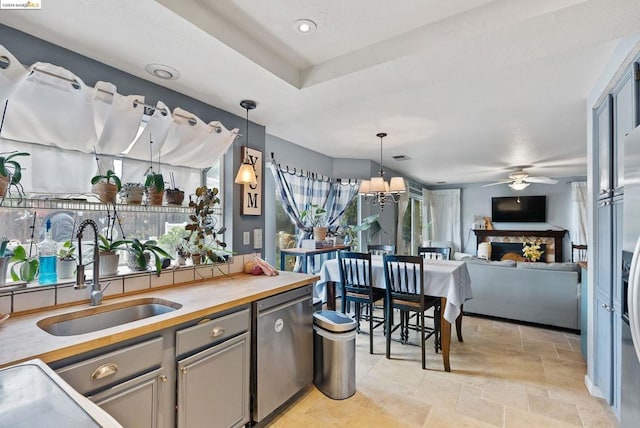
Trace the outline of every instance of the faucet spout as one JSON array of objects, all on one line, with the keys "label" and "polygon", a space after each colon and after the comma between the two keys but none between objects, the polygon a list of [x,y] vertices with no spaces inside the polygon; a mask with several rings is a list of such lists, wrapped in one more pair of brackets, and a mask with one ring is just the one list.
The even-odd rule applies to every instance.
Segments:
[{"label": "faucet spout", "polygon": [[92,219],[86,219],[80,225],[77,232],[78,246],[77,244],[79,264],[76,279],[76,284],[74,288],[79,289],[86,288],[84,281],[84,266],[82,262],[82,241],[84,229],[89,225],[93,229],[94,235],[94,249],[93,274],[91,286],[90,303],[91,306],[96,306],[100,304],[102,300],[104,290],[101,290],[99,278],[99,259],[98,230],[97,224]]}]

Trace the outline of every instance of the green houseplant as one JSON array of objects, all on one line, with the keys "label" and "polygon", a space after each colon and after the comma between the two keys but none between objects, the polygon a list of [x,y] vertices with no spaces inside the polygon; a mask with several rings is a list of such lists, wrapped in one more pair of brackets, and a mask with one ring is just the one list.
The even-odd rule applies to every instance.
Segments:
[{"label": "green houseplant", "polygon": [[99,174],[91,178],[92,192],[97,194],[99,199],[104,203],[115,203],[116,196],[121,189],[121,182],[119,177],[111,169],[104,175]]},{"label": "green houseplant", "polygon": [[100,261],[99,272],[101,276],[113,275],[117,273],[119,262],[119,255],[116,250],[124,249],[133,242],[127,239],[117,240],[110,240],[105,235],[99,234],[98,237],[98,245]]},{"label": "green houseplant", "polygon": [[143,242],[136,238],[131,240],[131,245],[125,248],[128,252],[127,265],[131,270],[146,270],[150,260],[150,256],[153,255],[157,275],[160,276],[162,269],[162,257],[172,258],[166,251],[157,245],[157,241],[153,240],[150,240]]},{"label": "green houseplant", "polygon": [[57,275],[58,279],[64,279],[73,278],[76,266],[76,248],[71,240],[66,240],[59,249],[57,255],[57,267],[56,265]]},{"label": "green houseplant", "polygon": [[164,193],[164,179],[162,174],[156,173],[151,170],[146,176],[145,182],[145,186],[147,190],[148,200],[149,198],[149,204],[157,206],[162,204]]},{"label": "green houseplant", "polygon": [[[226,258],[218,253],[225,250],[227,244],[218,238],[226,231],[226,227],[216,228],[216,222],[211,216],[214,206],[220,203],[218,195],[219,191],[216,187],[209,189],[205,186],[199,186],[195,192],[195,201],[190,200],[189,207],[194,208],[194,213],[189,216],[189,221],[185,228],[189,234],[184,240],[192,258],[197,260],[206,257],[213,262],[217,262],[224,261]],[[193,264],[198,264],[195,260]]]},{"label": "green houseplant", "polygon": [[24,194],[22,187],[20,183],[22,176],[22,168],[19,162],[15,158],[22,156],[30,156],[30,154],[25,152],[12,152],[8,153],[0,153],[4,156],[0,156],[0,198],[3,198],[12,186],[16,188],[20,197]]},{"label": "green houseplant", "polygon": [[20,245],[13,250],[13,255],[10,261],[14,263],[10,270],[10,273],[13,281],[19,281],[32,282],[37,277],[39,266],[39,261],[37,256],[28,256],[24,247]]},{"label": "green houseplant", "polygon": [[313,227],[314,240],[318,241],[325,241],[327,233],[327,228],[325,224],[326,220],[326,210],[316,204],[310,204],[307,208],[300,213],[300,218],[303,222],[308,221],[309,225]]}]

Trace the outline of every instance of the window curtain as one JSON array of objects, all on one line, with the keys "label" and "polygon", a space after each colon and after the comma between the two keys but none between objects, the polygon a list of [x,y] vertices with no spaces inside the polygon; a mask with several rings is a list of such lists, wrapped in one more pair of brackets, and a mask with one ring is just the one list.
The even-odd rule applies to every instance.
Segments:
[{"label": "window curtain", "polygon": [[[357,194],[359,186],[355,183],[344,183],[340,180],[333,180],[310,173],[303,174],[289,171],[280,167],[273,159],[269,165],[275,181],[277,194],[291,222],[296,226],[298,233],[296,245],[300,247],[303,239],[308,239],[312,237],[313,230],[310,220],[300,218],[301,212],[313,204],[317,205],[326,210],[326,226],[337,226],[349,203]],[[299,257],[293,271],[300,272],[303,266]],[[315,257],[310,260],[310,268],[313,269],[315,264]]]},{"label": "window curtain", "polygon": [[575,244],[587,244],[588,240],[587,231],[587,182],[571,182],[571,198],[572,220],[570,232],[571,236],[571,241]]},{"label": "window curtain", "polygon": [[0,68],[0,101],[2,101],[2,106],[3,110],[6,101],[28,76],[28,74],[24,67],[19,62],[4,46],[0,45],[0,56],[5,58],[5,62],[8,62],[8,66],[4,69]]},{"label": "window curtain", "polygon": [[[409,205],[409,191],[404,193],[400,194],[399,200],[397,206],[397,222],[396,229],[397,227],[396,238],[396,254],[410,254],[411,249],[406,248],[405,243],[403,239],[403,220]],[[405,184],[405,188],[409,188]]]},{"label": "window curtain", "polygon": [[452,243],[454,253],[461,250],[461,210],[460,203],[461,189],[435,190],[430,190],[423,189],[423,239],[427,239],[431,241],[448,241]]}]

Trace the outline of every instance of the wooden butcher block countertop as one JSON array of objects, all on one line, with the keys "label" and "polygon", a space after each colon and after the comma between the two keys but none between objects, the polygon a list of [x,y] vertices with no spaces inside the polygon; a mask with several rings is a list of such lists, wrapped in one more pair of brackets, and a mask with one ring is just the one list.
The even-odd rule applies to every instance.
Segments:
[{"label": "wooden butcher block countertop", "polygon": [[126,301],[149,298],[161,299],[180,304],[182,307],[174,311],[140,320],[93,332],[71,336],[55,336],[44,331],[37,324],[41,319],[91,308],[87,303],[46,310],[23,315],[14,315],[0,325],[0,368],[38,357],[48,363],[178,325],[208,315],[255,301],[312,283],[317,280],[318,276],[281,271],[279,275],[270,277],[240,274],[152,290],[140,293],[103,300],[102,305],[95,307],[98,311],[104,306],[121,304]]}]

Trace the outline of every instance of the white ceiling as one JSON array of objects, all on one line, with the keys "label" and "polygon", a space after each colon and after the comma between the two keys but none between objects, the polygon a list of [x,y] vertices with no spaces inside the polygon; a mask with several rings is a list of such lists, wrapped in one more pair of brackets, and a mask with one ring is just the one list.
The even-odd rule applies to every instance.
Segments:
[{"label": "white ceiling", "polygon": [[[640,0],[314,0],[157,0],[43,0],[42,11],[0,11],[0,22],[112,66],[244,117],[239,101],[247,98],[257,100],[258,108],[250,113],[251,120],[265,125],[268,133],[333,157],[379,159],[379,141],[374,134],[383,131],[390,135],[384,140],[384,165],[422,182],[479,182],[507,178],[509,166],[530,165],[528,173],[552,177],[586,175],[586,98],[621,39],[640,35]],[[146,74],[145,64],[163,63],[179,70],[182,77],[170,82]],[[317,31],[309,36],[296,33],[293,23],[303,17],[317,23]],[[405,153],[411,160],[399,162],[390,157]]]}]

